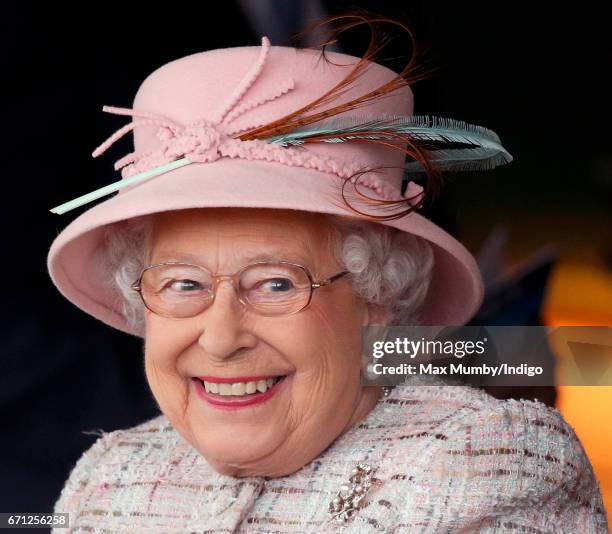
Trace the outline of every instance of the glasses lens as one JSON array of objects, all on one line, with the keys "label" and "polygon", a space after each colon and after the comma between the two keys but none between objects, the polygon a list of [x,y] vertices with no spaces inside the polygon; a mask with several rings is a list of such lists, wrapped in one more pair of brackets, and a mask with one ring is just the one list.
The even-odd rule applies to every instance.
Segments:
[{"label": "glasses lens", "polygon": [[149,268],[144,272],[141,282],[141,293],[147,307],[155,313],[168,317],[183,318],[195,316],[205,309],[212,302],[213,288],[210,274],[199,267],[182,264],[166,264]]},{"label": "glasses lens", "polygon": [[242,298],[258,313],[262,315],[281,315],[295,313],[304,307],[310,298],[311,288],[311,281],[304,269],[290,264],[264,263],[250,266],[242,273],[239,285]]}]

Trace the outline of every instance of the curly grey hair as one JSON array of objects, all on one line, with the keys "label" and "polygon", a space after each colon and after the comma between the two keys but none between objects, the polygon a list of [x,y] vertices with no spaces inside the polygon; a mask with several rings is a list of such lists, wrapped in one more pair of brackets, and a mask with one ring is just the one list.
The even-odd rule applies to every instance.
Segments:
[{"label": "curly grey hair", "polygon": [[[320,214],[328,220],[331,233],[328,242],[332,253],[341,268],[352,272],[353,289],[358,297],[370,304],[381,306],[387,314],[389,325],[419,324],[421,311],[428,291],[434,262],[434,255],[431,245],[424,239],[382,224],[349,217]],[[144,320],[143,305],[139,295],[130,287],[148,261],[153,218],[149,215],[135,218],[108,226],[105,230],[105,259],[109,276],[104,284],[118,295],[117,301],[122,313],[134,331],[144,337]]]}]

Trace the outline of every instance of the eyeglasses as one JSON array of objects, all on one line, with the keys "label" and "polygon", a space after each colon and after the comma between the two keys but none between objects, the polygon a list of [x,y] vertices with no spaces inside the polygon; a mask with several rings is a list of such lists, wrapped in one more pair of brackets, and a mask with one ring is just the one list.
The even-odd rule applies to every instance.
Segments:
[{"label": "eyeglasses", "polygon": [[226,279],[231,282],[241,303],[256,314],[267,316],[291,315],[304,309],[310,304],[314,290],[320,287],[330,284],[350,272],[342,271],[324,280],[314,281],[307,268],[291,262],[280,261],[278,262],[257,262],[245,266],[232,275],[214,275],[204,267],[183,262],[168,262],[151,265],[143,269],[138,280],[131,285],[132,289],[139,292],[145,306],[155,314],[171,318],[187,318],[196,316],[212,304],[220,281]]}]

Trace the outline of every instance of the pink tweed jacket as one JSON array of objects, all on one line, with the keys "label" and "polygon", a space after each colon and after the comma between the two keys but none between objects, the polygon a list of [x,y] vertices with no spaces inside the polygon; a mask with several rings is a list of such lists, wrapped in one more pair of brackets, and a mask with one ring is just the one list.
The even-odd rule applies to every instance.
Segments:
[{"label": "pink tweed jacket", "polygon": [[[53,511],[70,513],[70,528],[52,532],[199,533],[343,532],[350,533],[496,533],[500,532],[555,533],[605,533],[609,531],[597,480],[579,439],[558,411],[538,402],[523,400],[498,400],[481,390],[467,386],[443,386],[433,378],[420,377],[396,387],[365,419],[341,436],[317,458],[292,475],[269,479],[265,477],[236,478],[215,473],[202,456],[174,430],[163,414],[135,427],[102,434],[75,464]],[[328,505],[359,462],[368,462],[378,483],[368,488],[363,505],[347,523],[340,525],[330,520]]]}]

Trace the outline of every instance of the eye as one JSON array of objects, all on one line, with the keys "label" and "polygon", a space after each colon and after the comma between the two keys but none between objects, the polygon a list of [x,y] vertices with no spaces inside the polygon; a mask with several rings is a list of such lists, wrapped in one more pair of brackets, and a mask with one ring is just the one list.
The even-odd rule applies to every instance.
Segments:
[{"label": "eye", "polygon": [[170,290],[179,293],[186,293],[193,292],[201,290],[207,291],[211,288],[202,286],[199,282],[193,280],[187,279],[179,279],[177,280],[171,280],[164,285],[161,291]]},{"label": "eye", "polygon": [[252,288],[248,290],[248,298],[251,303],[276,302],[294,298],[296,294],[296,287],[291,279],[280,277],[275,277],[262,280],[256,283]]},{"label": "eye", "polygon": [[266,292],[283,292],[291,290],[295,288],[294,284],[290,279],[286,278],[273,278],[261,282],[256,289],[259,289]]}]

